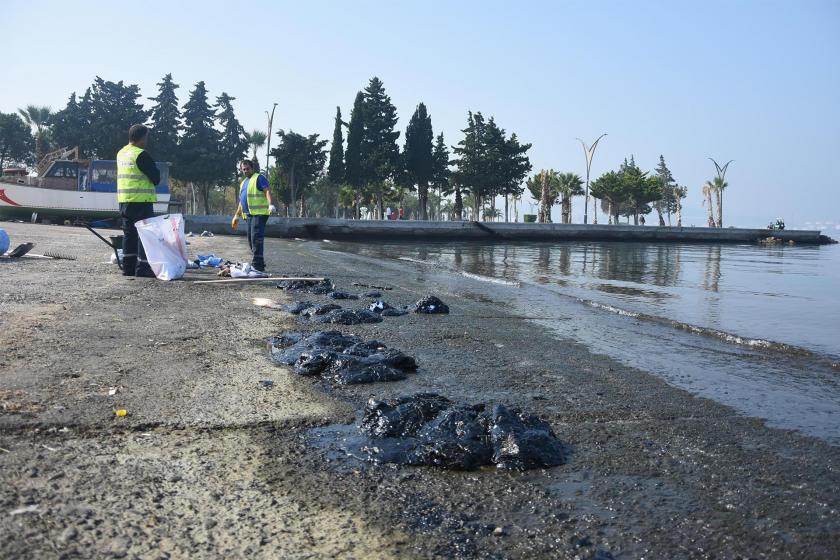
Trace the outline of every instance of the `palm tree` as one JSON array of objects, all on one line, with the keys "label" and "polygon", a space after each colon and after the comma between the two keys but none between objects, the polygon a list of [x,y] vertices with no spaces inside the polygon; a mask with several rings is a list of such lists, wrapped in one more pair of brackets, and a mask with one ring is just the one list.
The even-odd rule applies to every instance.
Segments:
[{"label": "palm tree", "polygon": [[682,227],[682,215],[681,211],[682,207],[682,199],[687,196],[687,188],[683,186],[678,186],[673,187],[673,195],[675,202],[677,218],[677,227]]},{"label": "palm tree", "polygon": [[584,195],[583,182],[580,176],[574,173],[568,172],[558,174],[558,190],[561,197],[561,223],[567,224],[571,224],[572,202],[572,196]]},{"label": "palm tree", "polygon": [[713,181],[707,181],[703,187],[704,202],[703,203],[707,208],[707,227],[714,227],[716,226],[713,214],[713,209],[712,194],[715,190],[715,186]]},{"label": "palm tree", "polygon": [[263,132],[259,130],[255,130],[245,134],[247,143],[252,147],[252,160],[258,168],[257,157],[257,150],[266,144],[267,135]]},{"label": "palm tree", "polygon": [[34,132],[36,143],[36,165],[40,164],[46,152],[45,145],[45,135],[49,121],[52,116],[52,111],[50,107],[45,106],[28,105],[25,109],[19,109],[19,112],[25,122]]},{"label": "palm tree", "polygon": [[722,192],[729,184],[720,177],[716,177],[713,182],[713,187],[716,194],[717,202],[717,222],[716,224],[718,228],[722,228]]}]

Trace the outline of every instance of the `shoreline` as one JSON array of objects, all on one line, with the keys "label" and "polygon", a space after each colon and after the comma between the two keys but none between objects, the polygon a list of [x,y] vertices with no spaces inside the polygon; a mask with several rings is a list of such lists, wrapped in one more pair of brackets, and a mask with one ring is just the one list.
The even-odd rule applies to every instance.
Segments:
[{"label": "shoreline", "polygon": [[[266,236],[280,238],[354,240],[453,241],[515,242],[520,241],[607,241],[669,243],[756,243],[768,237],[775,237],[785,243],[816,245],[837,243],[817,230],[771,230],[756,228],[726,228],[574,224],[531,224],[506,222],[353,220],[325,218],[290,218],[270,217],[266,229]],[[230,216],[206,216],[186,215],[185,219],[186,231],[209,231],[215,234],[231,234]],[[241,224],[236,233],[244,235],[245,229]]]},{"label": "shoreline", "polygon": [[[593,353],[571,339],[559,339],[468,278],[442,278],[397,262],[360,261],[305,243],[271,239],[266,245],[269,268],[277,272],[328,276],[343,290],[356,291],[351,282],[394,287],[383,294],[390,303],[405,304],[433,292],[453,308],[451,316],[407,316],[338,330],[378,340],[418,357],[421,370],[404,381],[330,389],[270,364],[263,340],[285,330],[307,330],[286,315],[251,305],[251,297],[294,300],[269,284],[238,287],[123,279],[114,265],[103,265],[108,248],[83,229],[10,223],[9,235],[80,256],[78,261],[24,261],[0,263],[3,290],[0,341],[7,354],[0,371],[4,410],[0,418],[3,511],[37,505],[37,511],[0,517],[1,551],[7,557],[65,552],[83,557],[147,555],[161,551],[176,555],[322,557],[589,558],[598,550],[619,557],[734,557],[830,556],[838,552],[837,488],[840,449],[791,431],[776,429],[670,385],[658,377]],[[310,427],[349,423],[370,394],[380,398],[431,390],[461,402],[505,402],[540,415],[573,450],[569,463],[553,469],[513,473],[346,464],[307,444]],[[213,252],[228,259],[245,258],[248,246],[241,237],[191,238],[190,254]],[[129,409],[126,419],[113,418],[115,405]],[[259,385],[262,378],[275,381],[270,391]]]}]

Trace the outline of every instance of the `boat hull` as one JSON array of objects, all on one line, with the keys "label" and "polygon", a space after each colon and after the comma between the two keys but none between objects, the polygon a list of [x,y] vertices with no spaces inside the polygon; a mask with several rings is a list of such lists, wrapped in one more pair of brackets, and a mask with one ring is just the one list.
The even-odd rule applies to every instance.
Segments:
[{"label": "boat hull", "polygon": [[[68,219],[83,218],[98,219],[115,218],[119,216],[119,209],[115,193],[52,189],[0,181],[0,216],[28,220],[35,214],[40,218],[49,218]],[[156,214],[166,214],[170,197],[169,193],[159,193],[154,208]]]}]

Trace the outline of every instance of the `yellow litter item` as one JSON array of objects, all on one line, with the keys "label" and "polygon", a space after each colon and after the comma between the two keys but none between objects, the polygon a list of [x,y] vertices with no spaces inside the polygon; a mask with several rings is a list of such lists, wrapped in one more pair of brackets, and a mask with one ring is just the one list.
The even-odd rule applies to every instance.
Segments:
[{"label": "yellow litter item", "polygon": [[120,417],[124,417],[128,415],[128,411],[125,409],[119,409],[115,411],[116,416]]}]

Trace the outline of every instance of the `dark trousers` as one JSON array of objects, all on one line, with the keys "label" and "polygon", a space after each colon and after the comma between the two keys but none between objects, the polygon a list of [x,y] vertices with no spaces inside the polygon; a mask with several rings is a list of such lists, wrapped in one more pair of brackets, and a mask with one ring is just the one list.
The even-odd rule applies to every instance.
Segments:
[{"label": "dark trousers", "polygon": [[129,276],[137,274],[151,274],[152,272],[146,260],[146,255],[135,226],[135,222],[155,216],[152,202],[140,203],[119,203],[120,213],[123,219],[123,274]]},{"label": "dark trousers", "polygon": [[250,216],[247,218],[248,226],[248,240],[250,249],[253,255],[251,264],[253,268],[261,271],[265,271],[264,250],[264,243],[265,229],[268,219],[268,215],[260,215],[256,216]]}]

